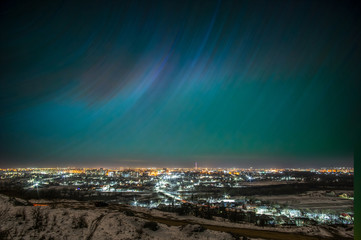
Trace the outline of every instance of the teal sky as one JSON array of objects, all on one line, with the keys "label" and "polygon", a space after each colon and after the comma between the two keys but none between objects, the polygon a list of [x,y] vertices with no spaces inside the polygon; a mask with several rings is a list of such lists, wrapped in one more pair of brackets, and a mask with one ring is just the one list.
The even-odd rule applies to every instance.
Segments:
[{"label": "teal sky", "polygon": [[199,167],[295,167],[352,166],[355,144],[360,132],[360,52],[360,8],[354,1],[193,1],[56,1],[37,3],[6,1],[1,3],[1,33],[0,167],[63,166],[98,166],[102,167],[141,166],[169,166],[192,167],[197,160]]}]

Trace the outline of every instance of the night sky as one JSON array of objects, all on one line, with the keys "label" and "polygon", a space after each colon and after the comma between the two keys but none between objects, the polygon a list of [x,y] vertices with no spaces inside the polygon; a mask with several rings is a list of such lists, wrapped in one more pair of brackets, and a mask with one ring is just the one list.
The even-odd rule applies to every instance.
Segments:
[{"label": "night sky", "polygon": [[134,166],[193,167],[196,160],[199,167],[301,167],[352,166],[355,143],[360,133],[361,111],[360,77],[361,73],[361,11],[357,1],[210,1],[206,0],[176,1],[12,1],[1,1],[1,22],[0,155],[0,167],[53,167],[60,166],[111,167]]}]

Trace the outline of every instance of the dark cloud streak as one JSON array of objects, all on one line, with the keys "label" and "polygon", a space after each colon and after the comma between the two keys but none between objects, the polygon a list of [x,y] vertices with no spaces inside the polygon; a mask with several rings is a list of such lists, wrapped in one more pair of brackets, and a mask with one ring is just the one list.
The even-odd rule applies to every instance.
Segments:
[{"label": "dark cloud streak", "polygon": [[154,164],[187,165],[197,156],[213,156],[225,165],[235,162],[240,166],[250,162],[245,158],[254,159],[260,165],[287,163],[283,159],[288,158],[290,165],[313,163],[308,159],[320,159],[314,165],[328,163],[325,159],[338,157],[343,165],[352,156],[354,144],[360,131],[360,75],[359,60],[361,55],[360,8],[356,1],[196,1],[54,1],[46,2],[2,1],[0,16],[1,29],[0,44],[1,83],[0,116],[1,131],[0,162],[4,165],[10,162],[17,164],[35,163],[52,165],[59,161],[93,165],[98,160],[115,166],[118,161],[136,159]]}]

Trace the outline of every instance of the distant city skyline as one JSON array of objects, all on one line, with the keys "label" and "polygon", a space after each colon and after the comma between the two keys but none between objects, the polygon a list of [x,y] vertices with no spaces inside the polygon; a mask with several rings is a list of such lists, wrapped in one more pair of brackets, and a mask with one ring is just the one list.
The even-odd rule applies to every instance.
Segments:
[{"label": "distant city skyline", "polygon": [[361,113],[361,88],[359,60],[361,55],[360,9],[356,1],[153,1],[49,1],[40,3],[1,1],[0,76],[0,167],[45,166],[139,166],[192,167],[196,161],[199,167],[304,167],[353,166],[353,156],[360,131]]}]

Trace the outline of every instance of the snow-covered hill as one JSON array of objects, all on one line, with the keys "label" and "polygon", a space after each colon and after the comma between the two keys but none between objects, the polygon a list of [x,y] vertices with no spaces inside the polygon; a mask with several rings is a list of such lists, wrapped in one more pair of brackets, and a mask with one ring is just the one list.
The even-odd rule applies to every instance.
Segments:
[{"label": "snow-covered hill", "polygon": [[45,239],[43,240],[58,239],[76,240],[83,239],[175,239],[234,239],[230,234],[216,231],[207,230],[198,225],[174,226],[168,226],[149,221],[135,216],[128,216],[124,213],[120,212],[116,212],[101,208],[92,210],[75,210],[60,208],[25,206],[16,206],[6,197],[0,196],[0,239]]}]

